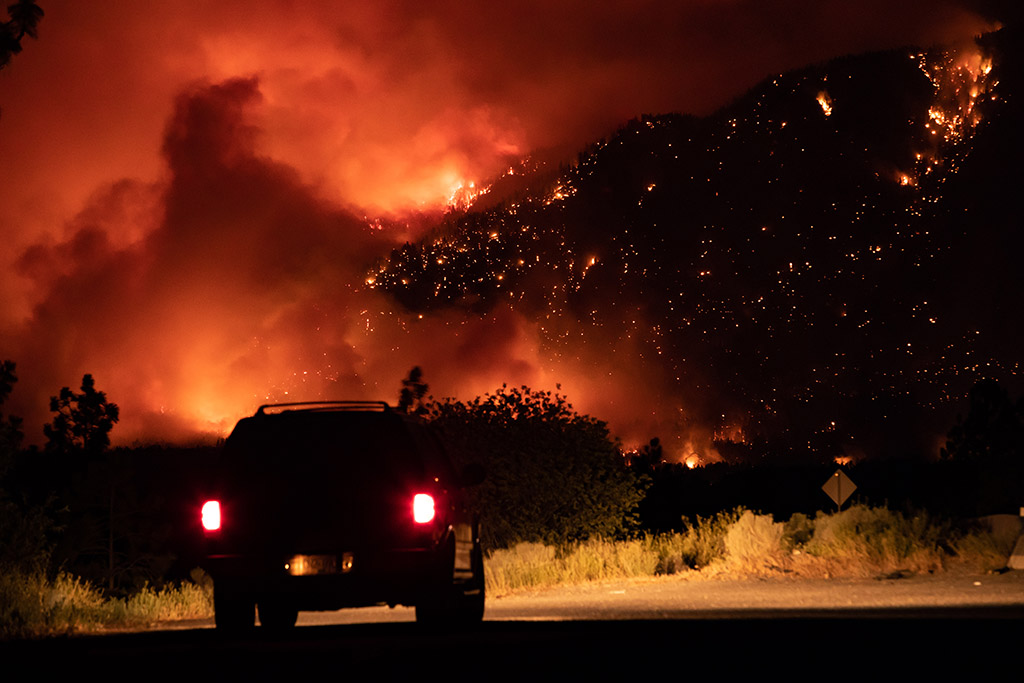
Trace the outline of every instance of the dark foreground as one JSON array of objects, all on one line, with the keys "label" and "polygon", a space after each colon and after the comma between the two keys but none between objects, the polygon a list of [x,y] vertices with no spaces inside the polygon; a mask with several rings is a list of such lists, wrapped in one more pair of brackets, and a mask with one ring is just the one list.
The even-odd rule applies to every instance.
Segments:
[{"label": "dark foreground", "polygon": [[425,680],[548,680],[555,674],[590,676],[599,680],[640,675],[679,680],[695,674],[720,676],[739,673],[785,679],[834,681],[871,676],[870,680],[914,680],[925,674],[966,674],[970,680],[995,680],[1016,665],[1024,629],[1024,606],[990,608],[890,610],[790,615],[783,612],[758,612],[742,618],[704,618],[600,621],[487,621],[472,629],[436,630],[408,622],[305,627],[277,636],[255,631],[245,636],[227,637],[211,629],[97,635],[0,644],[0,676],[65,675],[67,681],[88,677],[94,672],[112,680],[191,679],[255,674],[258,680],[281,677],[290,680],[342,679],[369,674],[411,674]]}]

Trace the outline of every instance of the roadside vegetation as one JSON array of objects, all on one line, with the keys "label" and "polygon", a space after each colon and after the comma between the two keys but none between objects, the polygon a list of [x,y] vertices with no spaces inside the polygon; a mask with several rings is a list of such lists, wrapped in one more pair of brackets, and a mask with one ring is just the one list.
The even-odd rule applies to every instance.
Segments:
[{"label": "roadside vegetation", "polygon": [[527,542],[491,552],[485,569],[489,596],[567,583],[674,575],[687,579],[737,578],[750,577],[835,578],[898,577],[961,570],[980,573],[1004,569],[1019,532],[997,529],[982,521],[960,528],[922,513],[907,515],[881,508],[857,505],[837,513],[820,513],[812,518],[798,513],[786,521],[740,509],[693,520],[684,531],[614,541],[595,539],[555,546]]},{"label": "roadside vegetation", "polygon": [[[983,522],[960,529],[922,513],[908,516],[885,509],[857,505],[838,513],[823,513],[811,518],[798,513],[785,522],[742,509],[693,520],[683,532],[614,540],[596,538],[557,545],[529,542],[490,552],[485,565],[488,596],[495,597],[524,590],[595,581],[676,575],[683,580],[707,580],[751,577],[834,578],[898,577],[956,571],[987,572],[1004,568],[1017,534],[995,530]],[[142,627],[162,622],[213,617],[212,581],[199,569],[188,580],[159,588],[146,586],[124,598],[107,596],[104,591],[63,571],[51,579],[43,571],[0,573],[0,638],[21,638],[64,634],[92,630]]]},{"label": "roadside vegetation", "polygon": [[[906,576],[959,570],[982,572],[1003,569],[1020,531],[1019,521],[1004,529],[973,520],[1015,508],[1024,477],[1024,401],[1012,402],[998,385],[981,384],[972,392],[969,412],[952,429],[939,462],[871,461],[846,468],[859,488],[843,512],[823,513],[821,483],[837,469],[832,459],[792,465],[768,447],[760,461],[740,460],[695,468],[665,461],[657,438],[637,452],[624,452],[603,421],[576,412],[562,395],[508,386],[470,401],[428,401],[422,374],[416,367],[404,382],[398,408],[435,423],[459,469],[482,465],[487,478],[469,491],[482,521],[487,589],[490,596],[567,583],[674,575],[684,580],[756,576],[819,577]],[[202,571],[192,506],[218,450],[211,446],[110,448],[109,434],[120,411],[86,374],[78,392],[64,386],[51,400],[52,422],[44,427],[45,448],[24,447],[21,419],[1,412],[17,380],[13,361],[0,361],[0,639],[26,638],[212,617],[213,583]]]},{"label": "roadside vegetation", "polygon": [[146,585],[126,598],[110,597],[102,590],[78,577],[62,571],[51,579],[42,570],[27,572],[16,570],[0,573],[0,639],[41,637],[95,630],[142,627],[161,622],[209,618],[213,617],[212,582],[200,572],[195,572],[195,579],[157,588]]}]

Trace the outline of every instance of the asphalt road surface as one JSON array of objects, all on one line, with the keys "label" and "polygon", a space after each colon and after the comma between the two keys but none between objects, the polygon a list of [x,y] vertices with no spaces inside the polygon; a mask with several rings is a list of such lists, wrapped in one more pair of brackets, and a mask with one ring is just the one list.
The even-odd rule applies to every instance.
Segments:
[{"label": "asphalt road surface", "polygon": [[970,676],[969,680],[1017,680],[1024,645],[1024,571],[998,575],[861,580],[686,581],[675,579],[602,583],[489,599],[484,624],[464,629],[425,628],[412,622],[412,610],[380,608],[300,614],[300,627],[279,636],[256,631],[244,636],[223,636],[204,621],[144,632],[80,636],[0,645],[0,671],[23,674],[6,680],[28,680],[24,674],[92,678],[177,680],[226,676],[292,680],[361,679],[372,676],[414,675],[421,680],[609,680],[682,679],[697,676],[756,676],[758,680],[917,680],[924,676]]},{"label": "asphalt road surface", "polygon": [[[486,621],[538,621],[765,618],[830,616],[839,618],[857,616],[905,618],[920,614],[930,616],[940,613],[955,615],[1003,614],[1017,610],[1024,615],[1024,570],[1000,574],[878,578],[874,579],[804,579],[684,580],[674,577],[595,583],[524,592],[488,600],[485,616]],[[299,626],[415,621],[413,609],[384,607],[321,613],[311,612],[300,614]]]}]

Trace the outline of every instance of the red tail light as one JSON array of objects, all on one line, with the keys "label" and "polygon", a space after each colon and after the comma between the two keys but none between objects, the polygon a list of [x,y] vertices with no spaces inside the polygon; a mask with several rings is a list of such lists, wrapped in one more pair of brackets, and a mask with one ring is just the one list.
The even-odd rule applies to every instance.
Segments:
[{"label": "red tail light", "polygon": [[204,503],[201,510],[201,519],[204,530],[209,531],[218,531],[221,527],[221,511],[219,501],[215,500],[211,500]]},{"label": "red tail light", "polygon": [[434,498],[428,494],[421,493],[415,495],[413,499],[413,518],[416,523],[421,524],[432,522],[436,514]]}]

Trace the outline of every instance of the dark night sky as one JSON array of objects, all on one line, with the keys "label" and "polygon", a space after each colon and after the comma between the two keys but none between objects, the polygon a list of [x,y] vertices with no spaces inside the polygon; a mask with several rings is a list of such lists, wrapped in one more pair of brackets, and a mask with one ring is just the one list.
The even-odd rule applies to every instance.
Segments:
[{"label": "dark night sky", "polygon": [[[423,215],[440,210],[458,187],[488,178],[533,149],[558,149],[570,154],[641,113],[709,113],[771,74],[846,54],[906,45],[963,42],[994,24],[961,2],[724,1],[599,3],[587,2],[477,4],[398,2],[354,4],[341,10],[337,2],[176,2],[125,4],[44,1],[39,34],[0,74],[0,260],[0,356],[18,361],[19,382],[6,412],[23,415],[29,441],[39,441],[48,397],[89,371],[123,413],[114,441],[181,438],[195,431],[221,432],[263,400],[339,397],[392,399],[409,367],[422,364],[435,394],[469,398],[506,382],[550,389],[560,382],[576,405],[600,417],[602,404],[567,368],[550,366],[540,351],[534,322],[510,311],[465,320],[443,312],[408,326],[388,299],[360,288],[368,264],[415,233]],[[372,228],[374,217],[388,215],[409,228]]]}]

